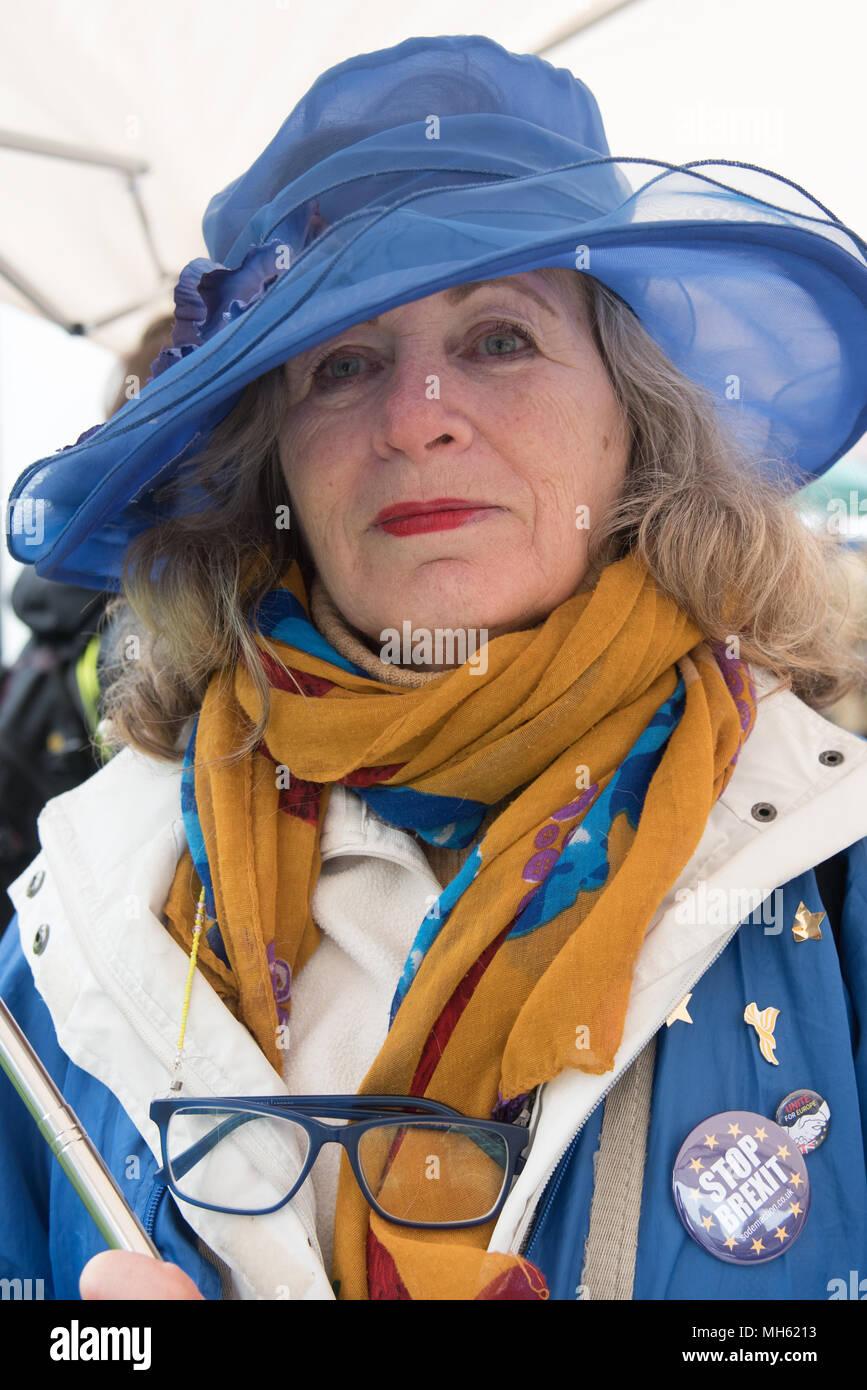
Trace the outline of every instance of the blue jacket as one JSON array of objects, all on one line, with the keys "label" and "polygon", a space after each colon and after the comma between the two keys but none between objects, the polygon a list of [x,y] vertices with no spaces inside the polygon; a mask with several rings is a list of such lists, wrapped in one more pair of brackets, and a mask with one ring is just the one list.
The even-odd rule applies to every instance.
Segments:
[{"label": "blue jacket", "polygon": [[[761,699],[754,729],[695,853],[651,921],[636,968],[623,1040],[612,1071],[601,1078],[570,1069],[539,1089],[532,1119],[533,1146],[493,1232],[490,1249],[520,1250],[543,1271],[554,1299],[579,1295],[605,1096],[649,1039],[656,1035],[656,1056],[633,1295],[637,1299],[824,1299],[847,1296],[867,1274],[867,1054],[862,1034],[867,1002],[867,743],[821,716],[753,668]],[[182,996],[186,959],[158,920],[184,841],[177,771],[126,749],[81,786],[47,804],[39,823],[42,852],[9,890],[17,913],[0,944],[0,993],[37,1050],[165,1258],[181,1265],[207,1297],[331,1299],[312,1223],[298,1200],[266,1218],[238,1218],[180,1205],[156,1180],[159,1138],[147,1114],[150,1099],[166,1092],[177,1027],[176,1001]],[[824,1144],[806,1157],[812,1202],[804,1231],[781,1257],[753,1267],[725,1263],[700,1248],[679,1221],[672,1196],[672,1166],[684,1137],[705,1118],[732,1109],[773,1117],[782,1098],[799,1087],[818,1091],[830,1104],[831,1124]],[[0,1073],[0,1190],[15,1197],[0,1205],[0,1279],[41,1281],[44,1298],[77,1299],[79,1271],[105,1244],[5,1076]],[[187,1037],[190,1094],[274,1094],[286,1089],[252,1039],[202,978]],[[331,826],[336,853],[352,854],[353,892],[365,892],[366,852],[387,855],[396,835],[375,845],[378,818],[368,815],[361,841],[357,823]],[[750,1003],[777,1009],[774,1063],[764,1057],[743,1012]],[[792,929],[799,906],[826,913],[820,939],[798,940]],[[813,868],[837,855],[824,897]],[[32,950],[38,927],[49,927],[43,950]],[[431,884],[419,880],[419,921]],[[667,1022],[688,993],[687,1008]]]}]

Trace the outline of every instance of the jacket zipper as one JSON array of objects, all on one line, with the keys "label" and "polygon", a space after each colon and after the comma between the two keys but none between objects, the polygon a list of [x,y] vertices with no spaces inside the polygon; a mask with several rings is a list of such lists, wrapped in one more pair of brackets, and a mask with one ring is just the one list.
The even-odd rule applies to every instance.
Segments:
[{"label": "jacket zipper", "polygon": [[156,1182],[151,1193],[145,1211],[142,1224],[149,1237],[153,1240],[153,1234],[157,1208],[162,1197],[167,1189],[166,1184]]},{"label": "jacket zipper", "polygon": [[550,1167],[542,1192],[530,1212],[521,1219],[510,1244],[510,1251],[523,1255],[527,1255],[540,1221],[552,1204],[563,1178],[565,1165],[554,1185],[550,1188],[551,1181],[563,1161],[575,1148],[587,1121],[648,1044],[663,1022],[683,998],[712,966],[726,948],[743,923],[738,923],[709,960],[685,989],[679,990],[677,997],[672,1000],[656,1025],[637,1048],[619,1073],[608,1085],[584,1117],[578,1129]]},{"label": "jacket zipper", "polygon": [[[195,1232],[198,1250],[214,1267],[220,1275],[221,1283],[221,1299],[235,1299],[231,1268],[211,1250],[199,1235]],[[161,1200],[167,1189],[167,1184],[156,1182],[149,1197],[143,1217],[143,1226],[150,1238],[154,1240],[154,1229],[157,1210]]]}]

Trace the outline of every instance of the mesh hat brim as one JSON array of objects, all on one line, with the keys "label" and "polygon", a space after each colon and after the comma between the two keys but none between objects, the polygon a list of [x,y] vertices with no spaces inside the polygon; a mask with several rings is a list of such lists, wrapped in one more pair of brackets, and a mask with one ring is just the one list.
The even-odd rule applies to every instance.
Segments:
[{"label": "mesh hat brim", "polygon": [[[602,155],[517,117],[482,113],[443,118],[438,139],[420,147],[418,123],[380,132],[331,154],[278,193],[251,221],[259,246],[293,249],[292,259],[258,298],[149,383],[112,418],[76,443],[26,468],[10,494],[6,535],[11,554],[47,578],[95,588],[118,589],[124,553],[133,537],[166,515],[155,503],[152,490],[202,447],[249,382],[286,360],[365,320],[453,285],[555,265],[581,269],[618,293],[676,367],[711,392],[725,425],[748,447],[758,466],[810,483],[850,449],[867,427],[867,247],[808,194],[777,174],[736,162],[708,161],[683,166]],[[322,230],[295,255],[314,198]],[[242,237],[227,252],[229,265],[242,263]]]}]

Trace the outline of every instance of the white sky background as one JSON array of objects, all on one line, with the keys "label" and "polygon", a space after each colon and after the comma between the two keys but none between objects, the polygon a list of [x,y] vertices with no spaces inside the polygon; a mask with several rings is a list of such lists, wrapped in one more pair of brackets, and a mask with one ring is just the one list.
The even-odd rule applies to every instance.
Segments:
[{"label": "white sky background", "polygon": [[[553,65],[568,67],[590,87],[599,102],[612,153],[679,161],[710,158],[740,159],[764,166],[799,183],[863,237],[867,238],[867,171],[864,61],[867,47],[867,9],[851,0],[659,0],[636,0],[586,33],[543,53]],[[119,362],[110,351],[81,338],[73,338],[39,317],[0,303],[0,484],[4,504],[14,481],[30,463],[68,443],[103,418],[119,379]],[[336,47],[332,61],[399,42],[410,35],[461,32],[454,24],[437,27],[437,7],[400,5],[393,34],[376,25],[369,41],[356,35],[349,51]],[[9,556],[4,540],[0,553],[0,608],[3,661],[11,662],[29,634],[9,610],[8,596],[20,567]],[[322,9],[308,0],[294,0],[293,19],[297,40],[316,29]],[[470,29],[513,47],[502,21],[503,7],[491,2],[488,21]],[[559,9],[539,5],[538,46],[550,38]],[[234,21],[243,26],[242,2],[213,6],[227,18],[227,41]],[[196,71],[195,34],[189,36],[190,53],[171,55]],[[367,0],[364,20],[378,19],[387,0]],[[277,124],[304,93],[286,92]],[[39,54],[21,56],[33,64],[33,84],[40,83]],[[867,438],[853,452],[867,461]],[[223,104],[227,93],[217,89],[209,99]],[[248,164],[261,150],[259,142],[248,151]],[[208,101],[208,83],[202,82],[202,102]],[[583,5],[576,3],[570,15],[579,16]],[[187,259],[203,251],[191,245]],[[194,209],[199,221],[205,206]]]}]

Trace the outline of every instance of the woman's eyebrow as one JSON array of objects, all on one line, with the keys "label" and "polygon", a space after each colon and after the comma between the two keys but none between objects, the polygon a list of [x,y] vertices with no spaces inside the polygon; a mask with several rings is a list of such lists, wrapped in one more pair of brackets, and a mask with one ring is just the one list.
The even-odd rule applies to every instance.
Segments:
[{"label": "woman's eyebrow", "polygon": [[[496,277],[476,282],[469,282],[455,286],[444,292],[446,301],[451,304],[458,304],[470,295],[489,286],[502,285],[531,298],[549,315],[557,317],[557,311],[534,289],[521,283],[514,278],[515,277]],[[363,326],[375,326],[379,320],[379,315],[363,322]]]},{"label": "woman's eyebrow", "polygon": [[512,277],[496,277],[490,279],[458,285],[445,292],[446,301],[450,303],[460,303],[471,294],[492,285],[503,285],[531,298],[546,312],[552,316],[556,316],[556,312],[547,301],[534,289],[524,284]]}]

